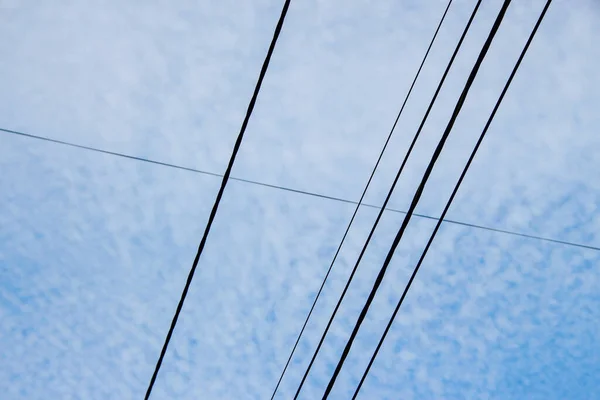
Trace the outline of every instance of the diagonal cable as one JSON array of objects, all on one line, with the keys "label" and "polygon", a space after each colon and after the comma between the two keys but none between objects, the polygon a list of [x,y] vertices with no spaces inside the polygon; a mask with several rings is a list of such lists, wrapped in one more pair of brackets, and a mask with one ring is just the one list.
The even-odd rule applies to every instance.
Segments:
[{"label": "diagonal cable", "polygon": [[404,168],[411,153],[418,139],[427,119],[453,63],[460,49],[468,31],[482,1],[478,0],[469,19],[444,72],[417,131],[397,173],[384,202],[354,266],[343,290],[316,348],[297,389],[294,398],[297,399],[327,335],[337,313],[352,281],[355,274],[381,218]]},{"label": "diagonal cable", "polygon": [[381,268],[350,336],[345,346],[339,361],[329,382],[322,398],[324,400],[328,398],[359,330],[363,322],[382,281],[396,249],[407,227],[413,212],[416,207],[431,173],[456,120],[476,76],[494,38],[503,19],[511,0],[505,0],[473,67],[441,139],[436,148],[423,177],[417,189],[407,213]]},{"label": "diagonal cable", "polygon": [[[6,133],[26,138],[49,142],[79,149],[113,156],[175,169],[216,177],[223,177],[223,175],[217,173],[169,163],[101,149],[82,145],[74,143],[2,128],[0,128],[0,132]],[[529,234],[471,223],[450,219],[445,219],[444,223],[452,224],[482,230],[535,240],[596,251],[600,251],[600,247]],[[278,185],[247,179],[230,176],[229,179],[240,182],[285,191],[324,199],[349,204],[358,204],[358,202],[353,200],[306,191]],[[437,217],[416,213],[412,214],[415,217],[437,221]],[[406,214],[406,211],[386,207],[386,211],[403,214]],[[380,209],[380,207],[369,203],[362,203],[362,207]]]},{"label": "diagonal cable", "polygon": [[423,67],[427,59],[433,44],[444,21],[453,0],[449,0],[441,19],[430,42],[423,58],[415,76],[389,133],[362,193],[336,251],[313,302],[295,342],[271,396],[271,400],[273,400],[298,346],[309,320],[311,317],[320,296],[339,254],[360,207],[366,194],[384,153],[393,134],[400,117],[410,96]]},{"label": "diagonal cable", "polygon": [[353,395],[352,399],[355,400],[386,337],[401,306],[436,235],[446,215],[473,160],[506,93],[527,51],[541,23],[552,0],[548,0],[520,55],[499,97],[487,122],[469,158],[451,195],[429,239],[427,244],[422,253],[395,309],[371,358]]},{"label": "diagonal cable", "polygon": [[279,36],[290,4],[290,0],[285,0],[282,11],[274,32],[273,37],[263,64],[251,99],[247,109],[246,114],[236,141],[224,176],[200,243],[179,302],[163,345],[160,355],[158,359],[145,396],[145,400],[148,400],[150,396],[159,371],[163,361],[171,338],[190,286],[201,255],[205,246],[209,232],[213,222],[221,199],[231,172],[235,159],[241,145],[246,128],[253,110],[272,55]]}]

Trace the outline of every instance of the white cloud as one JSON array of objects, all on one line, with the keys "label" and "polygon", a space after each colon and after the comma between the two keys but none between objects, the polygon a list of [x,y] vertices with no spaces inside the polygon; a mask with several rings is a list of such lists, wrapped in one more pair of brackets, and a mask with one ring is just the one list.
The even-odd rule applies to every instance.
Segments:
[{"label": "white cloud", "polygon": [[[9,399],[74,398],[134,398],[143,396],[220,181],[214,178],[3,135],[0,139],[0,317],[0,387]],[[112,2],[11,4],[0,27],[0,86],[0,126],[222,173],[245,110],[281,6],[280,2],[154,3],[141,5]],[[363,388],[363,398],[522,398],[588,398],[597,387],[598,354],[593,342],[598,316],[596,252],[449,225],[444,225]],[[444,8],[445,2],[337,2],[293,2],[233,175],[357,200]],[[269,396],[351,214],[354,206],[230,181],[152,398],[264,398]],[[555,0],[450,212],[453,219],[598,246],[598,185],[592,173],[599,169],[597,128],[600,83],[596,73],[599,8],[591,1],[575,4]],[[438,215],[544,2],[514,2],[484,65],[417,211]],[[431,220],[413,220],[335,388],[335,398],[347,398],[359,377],[434,224]],[[380,203],[475,2],[456,0],[367,198],[370,203]],[[393,207],[405,208],[501,2],[485,2],[394,196]],[[306,386],[302,398],[318,398],[403,216],[386,213]],[[291,397],[377,211],[362,209],[281,388],[280,398]]]}]

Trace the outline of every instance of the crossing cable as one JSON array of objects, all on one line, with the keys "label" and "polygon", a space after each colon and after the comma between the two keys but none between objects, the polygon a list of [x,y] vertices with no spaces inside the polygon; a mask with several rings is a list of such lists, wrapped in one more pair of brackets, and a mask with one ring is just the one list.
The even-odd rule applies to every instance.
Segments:
[{"label": "crossing cable", "polygon": [[451,67],[460,49],[468,31],[482,1],[478,0],[469,19],[444,72],[417,131],[397,173],[389,191],[361,251],[335,307],[316,348],[297,389],[294,398],[297,399],[327,335],[337,313],[345,296],[373,235],[388,203],[392,195],[400,176],[417,141],[444,82]]},{"label": "crossing cable", "polygon": [[371,368],[401,306],[408,292],[437,233],[444,219],[475,156],[504,97],[525,55],[550,5],[552,0],[547,0],[546,4],[537,21],[505,85],[482,132],[470,156],[448,201],[419,259],[396,307],[372,356],[353,395],[352,399],[355,400]]},{"label": "crossing cable", "polygon": [[277,24],[266,56],[264,61],[251,99],[249,104],[239,133],[219,190],[200,243],[179,302],[168,332],[145,396],[145,400],[149,399],[155,382],[179,316],[181,311],[195,271],[202,253],[212,224],[229,177],[238,151],[241,145],[246,128],[253,110],[265,75],[278,38],[280,34],[291,0],[285,0],[280,17]]},{"label": "crossing cable", "polygon": [[435,150],[433,155],[422,179],[417,189],[407,213],[382,266],[350,336],[345,346],[339,361],[329,382],[322,399],[327,399],[332,389],[344,363],[349,353],[350,349],[363,322],[382,281],[396,249],[407,227],[413,212],[417,205],[430,175],[456,120],[476,76],[502,21],[511,0],[504,0],[502,7],[495,21],[466,82],[465,86],[458,100],[451,117],[439,143]]},{"label": "crossing cable", "polygon": [[336,251],[313,302],[295,342],[273,392],[271,398],[273,400],[298,346],[310,318],[319,299],[325,285],[339,254],[355,218],[359,210],[384,153],[393,134],[400,117],[410,96],[423,67],[427,59],[433,44],[444,21],[453,0],[449,1],[439,22],[415,76],[406,95],[404,100],[380,153],[362,193]]},{"label": "crossing cable", "polygon": [[[104,154],[150,164],[216,177],[223,178],[222,174],[212,172],[146,158],[126,154],[78,144],[42,136],[17,131],[4,128],[0,128],[0,132],[30,139],[38,140],[97,153]],[[535,240],[596,251],[600,251],[600,247],[588,245],[519,232],[507,230],[461,221],[450,219],[445,219],[444,223],[462,226],[477,229],[514,236]],[[254,180],[230,176],[229,180],[295,193],[343,203],[357,205],[357,201],[322,194]],[[415,217],[437,221],[438,217],[417,213],[413,213],[414,218]],[[384,210],[395,213],[406,214],[406,211],[400,210],[393,208],[387,208]],[[363,207],[378,209],[381,207],[368,203],[362,203]]]}]

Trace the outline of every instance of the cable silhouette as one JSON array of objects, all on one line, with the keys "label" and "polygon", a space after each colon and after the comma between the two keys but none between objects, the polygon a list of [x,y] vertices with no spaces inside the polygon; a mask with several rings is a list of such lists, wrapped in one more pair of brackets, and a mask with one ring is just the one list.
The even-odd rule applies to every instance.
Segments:
[{"label": "cable silhouette", "polygon": [[248,106],[247,111],[234,146],[230,159],[214,204],[212,209],[203,235],[183,290],[158,360],[157,362],[145,396],[145,400],[149,399],[155,382],[171,338],[190,286],[201,255],[203,251],[211,226],[213,222],[221,199],[231,172],[237,153],[241,145],[246,128],[253,110],[265,75],[278,38],[280,34],[291,0],[285,0],[280,17],[277,24],[266,56],[261,69],[252,97]]},{"label": "cable silhouette", "polygon": [[297,399],[312,367],[328,333],[335,317],[347,292],[355,274],[387,205],[391,197],[408,159],[417,141],[444,82],[453,63],[460,49],[468,31],[482,1],[478,0],[452,55],[436,89],[417,131],[398,171],[375,221],[352,270],[344,288],[322,335],[295,393],[294,399]]},{"label": "cable silhouette", "polygon": [[[224,177],[221,174],[159,161],[82,145],[74,143],[26,133],[2,128],[0,128],[0,132],[6,133],[26,138],[33,139],[99,153],[155,165],[216,177]],[[600,251],[600,247],[550,238],[541,236],[533,235],[481,225],[450,219],[444,219],[444,223],[452,224],[477,229],[535,240],[596,251]],[[229,180],[275,189],[308,196],[349,204],[358,204],[358,202],[353,200],[311,192],[273,184],[230,176]],[[412,214],[415,217],[437,221],[438,217],[417,213]],[[406,211],[390,208],[385,208],[386,211],[395,213],[406,214]],[[380,207],[369,203],[362,203],[362,207],[380,209]]]},{"label": "cable silhouette", "polygon": [[400,117],[410,96],[423,67],[427,59],[433,44],[444,21],[453,0],[449,1],[439,22],[415,76],[411,84],[400,109],[374,166],[357,204],[332,260],[322,282],[295,342],[286,362],[271,396],[271,400],[273,400],[295,352],[320,296],[339,254],[364,198],[366,194],[384,153],[394,132]]},{"label": "cable silhouette", "polygon": [[374,283],[372,288],[349,338],[323,396],[323,400],[328,398],[359,330],[385,275],[394,253],[407,227],[413,212],[416,207],[431,173],[456,120],[476,76],[502,21],[511,0],[505,0],[473,67],[462,92],[453,111],[451,118],[435,150],[423,177],[416,191],[408,211],[396,236]]},{"label": "cable silhouette", "polygon": [[359,392],[389,331],[402,304],[439,229],[444,218],[450,207],[475,156],[508,89],[534,37],[541,23],[552,0],[548,0],[536,23],[515,65],[503,89],[469,158],[437,223],[419,259],[396,307],[372,356],[351,399],[356,399]]}]

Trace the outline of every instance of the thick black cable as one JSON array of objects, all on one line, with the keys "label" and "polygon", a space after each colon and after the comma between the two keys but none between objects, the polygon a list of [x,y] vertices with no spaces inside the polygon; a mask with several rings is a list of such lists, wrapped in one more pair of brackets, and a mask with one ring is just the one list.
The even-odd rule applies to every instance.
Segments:
[{"label": "thick black cable", "polygon": [[206,241],[233,166],[238,151],[239,151],[246,128],[253,110],[265,75],[278,38],[280,34],[291,0],[285,0],[274,34],[260,72],[252,97],[248,106],[247,111],[234,146],[227,168],[223,177],[222,182],[212,209],[196,255],[191,268],[183,291],[168,332],[145,396],[145,400],[149,399],[154,384],[161,366],[183,305],[201,255],[205,246]]},{"label": "thick black cable", "polygon": [[352,399],[355,400],[371,368],[401,306],[418,272],[429,249],[466,175],[484,138],[509,87],[534,37],[541,23],[552,0],[548,0],[537,21],[503,89],[473,150],[447,203],[419,259],[396,307],[370,360],[355,391]]},{"label": "thick black cable", "polygon": [[439,22],[418,69],[390,131],[377,159],[362,193],[336,251],[313,302],[295,342],[273,392],[271,398],[273,400],[292,359],[295,352],[316,305],[339,254],[360,207],[382,158],[396,127],[414,87],[424,65],[427,59],[434,42],[443,23],[453,0],[449,1]]},{"label": "thick black cable", "polygon": [[501,9],[483,46],[454,109],[451,117],[439,143],[435,150],[433,155],[422,179],[417,189],[407,213],[382,266],[371,291],[343,351],[339,361],[329,382],[322,399],[327,399],[334,385],[362,323],[382,282],[395,251],[407,227],[413,212],[416,207],[431,173],[456,120],[461,109],[467,97],[468,93],[501,23],[511,0],[505,0]]},{"label": "thick black cable", "polygon": [[308,365],[295,394],[294,399],[297,399],[327,335],[335,317],[347,292],[360,263],[372,238],[380,220],[391,197],[397,183],[417,141],[434,104],[452,65],[460,49],[468,31],[482,1],[478,0],[476,5],[449,61],[417,131],[390,188],[376,219],[360,253],[337,303]]}]

